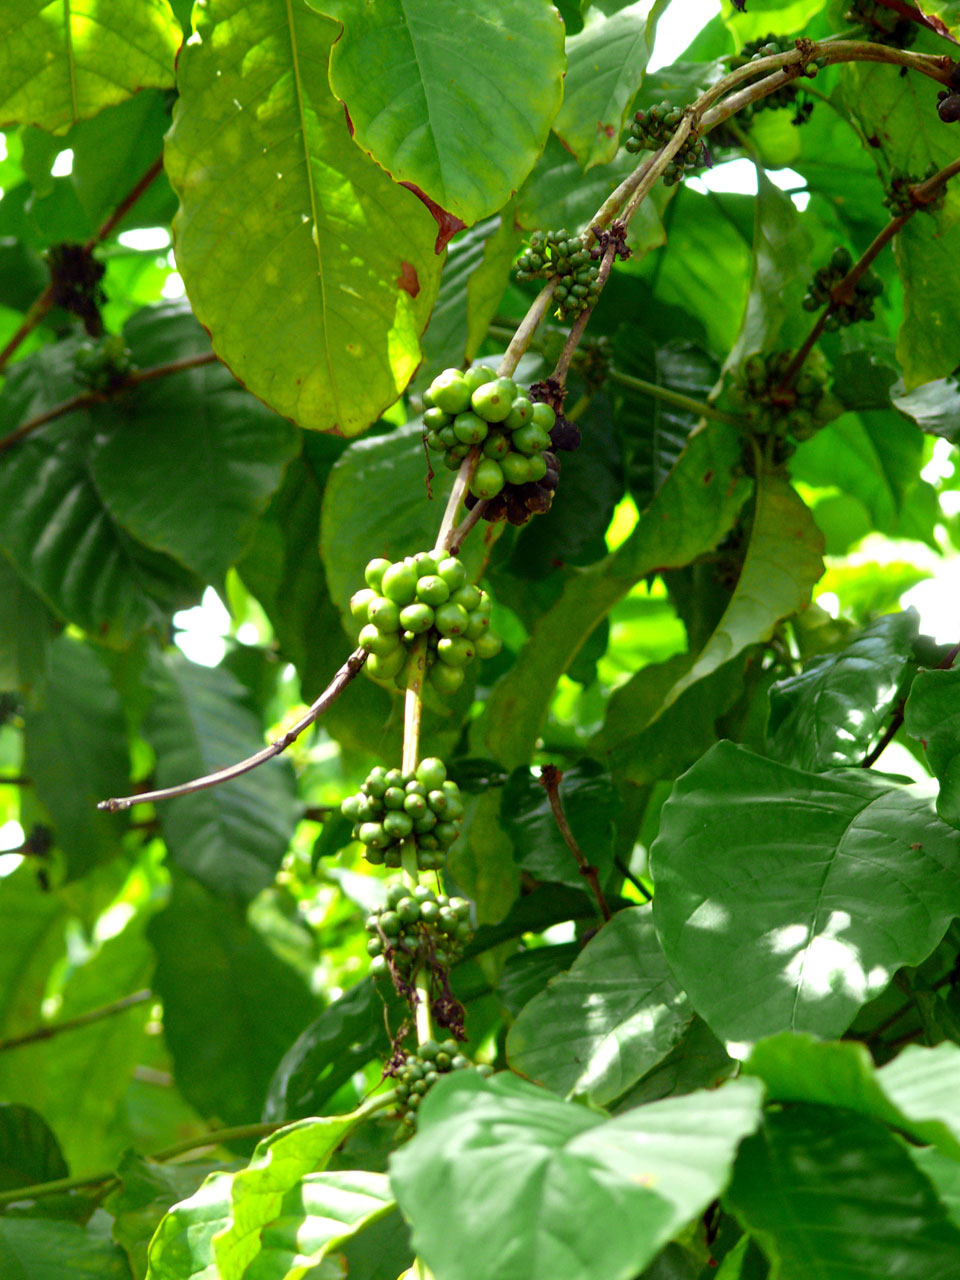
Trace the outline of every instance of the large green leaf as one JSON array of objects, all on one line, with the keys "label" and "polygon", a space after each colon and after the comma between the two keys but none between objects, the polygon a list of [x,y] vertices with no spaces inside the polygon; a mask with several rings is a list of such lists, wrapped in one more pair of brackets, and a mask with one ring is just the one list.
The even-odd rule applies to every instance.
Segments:
[{"label": "large green leaf", "polygon": [[613,160],[618,150],[628,108],[642,79],[653,47],[658,11],[664,7],[655,0],[641,0],[637,3],[624,4],[622,0],[601,0],[588,6],[582,31],[567,40],[568,67],[564,83],[564,101],[553,126],[562,142],[577,157],[583,170]]},{"label": "large green leaf", "polygon": [[48,644],[59,628],[56,618],[43,601],[16,572],[5,555],[0,554],[0,596],[8,605],[0,614],[0,688],[28,692],[40,682],[46,668]]},{"label": "large green leaf", "polygon": [[960,254],[960,197],[949,187],[943,209],[934,216],[917,213],[903,228],[895,241],[895,254],[904,285],[903,318],[898,339],[897,356],[903,369],[905,387],[908,392],[924,383],[952,374],[960,361],[960,336],[953,321],[952,301],[960,284],[960,272],[957,265]]},{"label": "large green leaf", "polygon": [[937,813],[954,827],[960,827],[960,745],[957,740],[960,727],[960,668],[948,670],[920,672],[911,687],[905,710],[904,725],[907,733],[923,742],[925,754],[931,769],[940,782],[940,791],[937,801]]},{"label": "large green leaf", "polygon": [[[508,780],[501,794],[501,821],[505,832],[513,842],[517,864],[537,880],[563,883],[582,889],[584,882],[580,868],[559,831],[546,791],[527,768],[518,768]],[[581,851],[589,864],[595,867],[602,886],[613,869],[614,821],[620,803],[611,779],[595,761],[585,759],[563,773],[558,793],[565,815]]]},{"label": "large green leaf", "polygon": [[128,790],[130,766],[122,705],[106,669],[91,646],[64,633],[50,646],[48,675],[35,705],[25,712],[25,766],[34,782],[36,795],[50,817],[57,842],[65,857],[69,876],[78,877],[121,852],[120,836],[127,825],[121,816],[97,811],[97,801]]},{"label": "large green leaf", "polygon": [[687,1223],[700,1213],[725,1186],[738,1144],[758,1124],[760,1097],[753,1081],[738,1081],[717,1091],[651,1104],[613,1120],[559,1100],[522,1081],[501,1075],[488,1082],[459,1072],[434,1086],[419,1111],[417,1136],[391,1158],[391,1178],[401,1210],[412,1226],[414,1248],[441,1280],[476,1280],[478,1259],[482,1259],[484,1280],[629,1280]]},{"label": "large green leaf", "polygon": [[693,434],[680,458],[629,538],[614,554],[571,576],[558,600],[537,622],[512,671],[492,691],[476,731],[488,753],[512,767],[528,762],[557,679],[567,670],[585,640],[610,609],[640,579],[664,568],[686,564],[717,545],[734,521],[747,493],[747,482],[733,473],[739,464],[740,442],[729,430],[711,425]]},{"label": "large green leaf", "polygon": [[743,1072],[763,1078],[771,1101],[788,1103],[803,1102],[839,1107],[887,1124],[920,1143],[931,1144],[954,1158],[960,1158],[960,1047],[946,1042],[934,1048],[911,1045],[884,1067],[876,1070],[865,1046],[852,1042],[823,1043],[806,1034],[782,1033],[757,1044],[743,1066]]},{"label": "large green leaf", "polygon": [[164,1030],[180,1092],[205,1116],[216,1116],[226,1123],[245,1123],[260,1114],[268,1084],[280,1058],[310,1018],[314,1001],[298,974],[276,957],[259,934],[252,929],[235,907],[217,900],[198,884],[177,876],[170,905],[151,922],[149,936],[157,953],[155,987],[164,1004]]},{"label": "large green leaf", "polygon": [[444,265],[435,304],[421,342],[425,360],[419,377],[429,380],[445,367],[460,366],[463,362],[467,346],[468,326],[468,292],[470,280],[483,264],[488,241],[497,234],[498,219],[491,218],[456,236],[450,244]]},{"label": "large green leaf", "polygon": [[[291,838],[299,815],[289,762],[278,757],[228,783],[163,802],[157,813],[171,860],[219,895],[247,900],[271,883]],[[161,788],[182,783],[229,765],[262,748],[265,742],[259,721],[249,708],[245,691],[225,669],[196,666],[177,653],[154,661],[149,676],[155,694],[142,731],[157,755],[155,782]]]},{"label": "large green leaf", "polygon": [[145,1280],[148,1268],[148,1248],[151,1240],[167,1211],[176,1203],[194,1194],[212,1169],[210,1162],[171,1163],[161,1164],[128,1150],[120,1161],[116,1173],[119,1184],[105,1202],[105,1206],[113,1216],[112,1235],[126,1251],[135,1280]]},{"label": "large green leaf", "polygon": [[952,1224],[927,1179],[917,1170],[904,1147],[878,1123],[836,1108],[798,1105],[787,1110],[768,1112],[761,1130],[741,1147],[728,1197],[739,1216],[772,1260],[772,1277],[782,1280],[802,1275],[819,1275],[835,1280],[861,1280],[865,1276],[891,1275],[910,1280],[956,1280],[960,1275],[960,1230]]},{"label": "large green leaf", "polygon": [[219,1280],[217,1265],[213,1253],[213,1237],[230,1222],[229,1192],[233,1176],[224,1172],[215,1172],[209,1175],[194,1194],[173,1207],[160,1223],[150,1245],[147,1280]]},{"label": "large green leaf", "polygon": [[470,0],[438,7],[434,0],[382,0],[375,6],[359,6],[346,0],[309,0],[312,7],[343,24],[330,58],[330,87],[348,110],[355,143],[374,158],[397,182],[411,185],[440,207],[441,235],[448,214],[468,226],[498,210],[522,182],[540,154],[563,96],[564,30],[555,8],[545,0]]},{"label": "large green leaf", "polygon": [[231,1222],[213,1240],[214,1255],[223,1280],[240,1280],[262,1247],[261,1237],[265,1228],[275,1229],[283,1213],[284,1199],[287,1193],[298,1188],[305,1175],[323,1170],[335,1150],[357,1123],[359,1116],[353,1115],[304,1120],[265,1138],[258,1145],[247,1167],[234,1175],[230,1188]]},{"label": "large green leaf", "polygon": [[859,764],[882,731],[896,701],[901,680],[911,658],[919,620],[914,610],[884,616],[857,636],[846,648],[809,662],[799,674],[777,682],[770,690],[769,753],[774,758],[810,771]]},{"label": "large green leaf", "polygon": [[[147,547],[129,534],[110,510],[93,478],[91,461],[97,450],[97,428],[106,410],[67,414],[30,435],[6,454],[0,467],[0,538],[21,577],[63,617],[107,640],[125,640],[144,627],[166,628],[169,614],[195,601],[199,587],[192,575],[167,555]],[[76,340],[65,340],[16,365],[7,378],[0,404],[0,428],[4,433],[78,392],[72,376]],[[136,489],[149,487],[141,473]]]},{"label": "large green leaf", "polygon": [[0,1190],[4,1191],[66,1177],[69,1171],[56,1137],[41,1115],[30,1107],[0,1102]]},{"label": "large green leaf", "polygon": [[310,9],[304,0],[217,0],[196,10],[200,40],[184,46],[178,68],[180,95],[166,149],[166,169],[182,204],[175,221],[177,262],[197,317],[210,330],[216,352],[257,396],[303,426],[355,436],[395,401],[420,362],[418,338],[426,323],[438,285],[440,261],[433,253],[433,222],[413,194],[401,190],[352,143],[342,107],[329,91],[325,69],[337,26]]},{"label": "large green leaf", "polygon": [[586,946],[568,973],[559,975],[523,1009],[507,1036],[507,1054],[513,1069],[566,1096],[583,1096],[604,1107],[631,1087],[672,1049],[692,1017],[692,1009],[667,967],[647,906],[619,911]]},{"label": "large green leaf", "polygon": [[[305,1176],[285,1195],[276,1215],[264,1229],[262,1251],[245,1274],[251,1280],[300,1280],[309,1274],[312,1280],[324,1280],[325,1272],[315,1270],[355,1236],[394,1211],[395,1205],[387,1176],[381,1173],[362,1171],[329,1171]],[[222,1280],[239,1280],[241,1273],[221,1269]],[[337,1265],[331,1273],[338,1276],[344,1273]]]},{"label": "large green leaf", "polygon": [[751,1041],[787,1028],[834,1036],[845,1030],[858,1008],[884,988],[897,967],[918,963],[931,952],[960,906],[960,835],[937,819],[926,789],[855,769],[816,775],[769,761],[730,743],[720,742],[677,782],[661,813],[660,833],[650,852],[655,885],[654,916],[668,962],[696,1008],[722,1040]]},{"label": "large green leaf", "polygon": [[38,884],[36,873],[29,864],[24,864],[0,880],[0,928],[5,944],[0,950],[0,1034],[4,1039],[32,1030],[41,1022],[41,1009],[50,970],[62,954],[68,910],[60,894],[42,892]]},{"label": "large green leaf", "polygon": [[758,476],[750,539],[740,576],[725,612],[690,670],[675,684],[662,703],[666,710],[681,694],[750,646],[770,638],[779,622],[808,604],[813,587],[823,573],[823,538],[809,510],[786,479],[777,472]]},{"label": "large green leaf", "polygon": [[944,437],[952,443],[956,443],[960,427],[960,383],[953,377],[937,379],[926,383],[907,393],[901,383],[892,388],[892,399],[896,408],[915,422],[925,432]]},{"label": "large green leaf", "polygon": [[4,128],[17,124],[34,124],[54,134],[62,134],[73,124],[129,97],[142,88],[171,86],[174,80],[174,58],[181,40],[181,30],[167,0],[98,0],[80,5],[39,0],[9,0],[0,19],[0,122]]},{"label": "large green leaf", "polygon": [[130,1270],[124,1254],[104,1230],[103,1214],[86,1228],[73,1222],[4,1216],[0,1220],[0,1271],[6,1280],[130,1280]]},{"label": "large green leaf", "polygon": [[[281,480],[284,466],[299,450],[298,432],[242,389],[222,366],[214,363],[141,385],[133,399],[95,413],[97,432],[91,456],[92,477],[112,518],[138,541],[174,557],[207,581],[218,583],[252,536],[256,519]],[[209,351],[209,340],[188,310],[178,303],[139,311],[123,331],[137,362],[146,367]]]}]

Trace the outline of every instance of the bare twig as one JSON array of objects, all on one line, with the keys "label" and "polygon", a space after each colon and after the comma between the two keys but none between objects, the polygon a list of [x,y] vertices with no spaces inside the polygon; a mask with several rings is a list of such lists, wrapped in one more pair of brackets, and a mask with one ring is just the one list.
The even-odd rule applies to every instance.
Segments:
[{"label": "bare twig", "polygon": [[244,760],[208,775],[171,787],[99,802],[98,809],[113,812],[129,809],[133,805],[164,800],[210,788],[232,780],[254,769],[283,752],[290,745],[330,706],[361,670],[368,656],[366,650],[358,648],[347,659],[337,672],[325,690],[298,721],[280,737],[258,752]]},{"label": "bare twig", "polygon": [[60,417],[92,405],[112,401],[129,388],[187,370],[218,362],[218,357],[211,351],[145,369],[132,371],[109,392],[87,391],[79,394],[26,421],[0,440],[0,455],[47,423]]},{"label": "bare twig", "polygon": [[652,901],[652,894],[646,887],[638,877],[633,874],[624,860],[618,855],[614,857],[614,864],[621,873],[637,890],[647,902]]},{"label": "bare twig", "polygon": [[45,1040],[108,1018],[154,999],[152,991],[145,989],[113,1002],[63,1021],[36,1028],[29,1032],[0,1041],[0,1053],[5,1052]]},{"label": "bare twig", "polygon": [[449,539],[448,549],[451,555],[456,555],[472,528],[479,523],[488,504],[488,500],[484,499],[477,502],[453,531]]},{"label": "bare twig", "polygon": [[563,775],[556,766],[547,765],[542,768],[539,780],[547,795],[558,828],[596,899],[600,913],[605,921],[609,921],[612,914],[599,882],[597,868],[589,863],[579,846],[568,823],[559,794],[559,785]]}]

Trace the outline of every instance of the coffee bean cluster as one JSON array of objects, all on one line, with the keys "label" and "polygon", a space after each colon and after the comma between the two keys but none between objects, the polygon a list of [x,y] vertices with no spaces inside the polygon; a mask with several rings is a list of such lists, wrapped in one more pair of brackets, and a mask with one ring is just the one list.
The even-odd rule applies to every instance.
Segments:
[{"label": "coffee bean cluster", "polygon": [[870,42],[905,49],[911,46],[917,38],[918,27],[911,19],[905,18],[898,12],[879,3],[875,0],[854,0],[850,10],[845,14],[846,20],[865,26],[867,38]]},{"label": "coffee bean cluster", "polygon": [[107,393],[116,390],[126,382],[133,368],[132,356],[121,335],[109,335],[97,342],[85,342],[79,346],[74,356],[73,378],[79,383],[95,391]]},{"label": "coffee bean cluster", "polygon": [[435,966],[447,969],[459,959],[464,945],[470,940],[473,932],[469,921],[470,907],[468,900],[434,893],[426,886],[420,885],[412,889],[398,883],[389,887],[386,906],[370,915],[365,922],[366,931],[371,935],[367,947],[372,975],[378,978],[394,971],[406,984],[412,982],[418,970]]},{"label": "coffee bean cluster", "polygon": [[599,296],[598,281],[600,253],[598,249],[587,250],[580,237],[564,229],[533,232],[528,249],[517,261],[517,281],[559,277],[552,300],[557,304],[556,315],[561,321],[574,318],[595,304]]},{"label": "coffee bean cluster", "polygon": [[839,302],[834,299],[833,290],[843,279],[853,266],[852,254],[843,246],[834,249],[828,266],[819,268],[802,302],[803,308],[808,311],[815,311],[826,305],[830,305],[831,309],[824,321],[824,328],[831,332],[863,320],[872,321],[875,317],[873,305],[884,289],[883,283],[875,273],[867,271],[856,281],[852,298],[848,301]]},{"label": "coffee bean cluster", "polygon": [[[633,155],[644,150],[658,150],[670,140],[683,118],[683,110],[665,101],[648,108],[637,111],[624,144],[626,150]],[[699,137],[691,133],[678,152],[672,159],[663,174],[664,186],[673,185],[689,172],[703,166],[705,162],[703,144]]]},{"label": "coffee bean cluster", "polygon": [[498,377],[493,370],[482,366],[465,372],[448,368],[434,379],[424,396],[424,439],[428,448],[443,455],[444,464],[455,470],[472,447],[481,446],[482,454],[468,488],[476,500],[494,498],[507,485],[541,481],[548,470],[543,454],[550,444],[549,432],[555,424],[556,415],[548,404],[533,403],[528,394],[510,378]]},{"label": "coffee bean cluster", "polygon": [[[813,110],[813,102],[800,92],[800,87],[794,78],[790,78],[780,87],[753,103],[737,114],[737,122],[741,125],[748,124],[754,115],[759,111],[792,107],[796,110],[792,123],[798,126],[808,121]],[[781,44],[776,35],[769,34],[764,37],[745,43],[739,54],[730,59],[729,65],[732,71],[760,59],[788,52],[793,48],[792,43]],[[817,68],[814,63],[804,70],[808,76],[816,75]]]},{"label": "coffee bean cluster", "polygon": [[400,868],[402,849],[407,842],[415,851],[419,870],[437,870],[444,864],[447,851],[459,834],[464,812],[459,786],[447,777],[444,762],[437,758],[425,758],[412,773],[376,765],[357,793],[346,798],[341,805],[341,813],[353,823],[352,838],[363,844],[366,861],[393,869]]},{"label": "coffee bean cluster", "polygon": [[728,403],[741,415],[749,431],[755,435],[789,437],[797,441],[807,439],[836,415],[837,406],[828,390],[826,370],[805,365],[790,386],[781,386],[795,354],[791,349],[777,352],[751,355],[736,372],[734,384],[727,392]]},{"label": "coffee bean cluster", "polygon": [[380,557],[369,562],[365,571],[366,587],[355,593],[350,602],[351,613],[360,624],[359,643],[370,654],[363,668],[373,679],[406,687],[412,646],[418,637],[425,636],[427,681],[439,694],[453,694],[464,681],[464,667],[476,658],[491,658],[501,651],[501,639],[490,632],[491,599],[481,588],[467,582],[467,570],[460,559],[441,552],[422,552],[394,563]]},{"label": "coffee bean cluster", "polygon": [[932,178],[938,171],[937,163],[931,162],[921,177],[899,170],[893,170],[882,202],[894,217],[919,209],[924,212],[932,213],[942,208],[945,200],[945,187],[941,187],[933,199],[919,204],[915,202],[911,192],[912,187]]},{"label": "coffee bean cluster", "polygon": [[457,1041],[451,1039],[439,1042],[429,1040],[420,1045],[416,1054],[405,1055],[401,1064],[394,1067],[393,1072],[398,1099],[398,1104],[404,1123],[411,1128],[415,1126],[415,1113],[428,1091],[441,1076],[457,1070],[473,1069],[483,1076],[490,1076],[494,1069],[487,1064],[474,1064],[461,1052]]}]

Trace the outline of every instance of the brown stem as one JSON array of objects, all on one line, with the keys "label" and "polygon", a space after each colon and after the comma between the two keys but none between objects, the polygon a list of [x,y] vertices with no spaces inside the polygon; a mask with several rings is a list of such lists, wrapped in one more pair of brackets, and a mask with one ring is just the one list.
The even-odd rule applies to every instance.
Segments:
[{"label": "brown stem", "polygon": [[[160,173],[163,166],[163,159],[161,154],[84,246],[88,253],[106,238]],[[21,325],[0,353],[0,373],[5,368],[10,358],[26,338],[48,313],[53,305],[53,283],[47,285],[28,311]]]},{"label": "brown stem", "polygon": [[28,420],[0,440],[0,454],[8,450],[39,428],[60,417],[95,404],[109,402],[126,389],[186,370],[218,362],[218,357],[211,351],[188,357],[143,370],[134,370],[109,393],[90,391],[81,393]]},{"label": "brown stem", "polygon": [[469,511],[460,524],[455,527],[450,536],[447,549],[451,555],[456,555],[470,532],[481,520],[489,500],[484,499],[477,502]]},{"label": "brown stem", "polygon": [[579,846],[568,823],[559,794],[559,785],[563,775],[556,766],[547,765],[542,768],[539,781],[546,793],[559,831],[578,864],[581,873],[589,885],[596,899],[600,913],[605,921],[609,921],[612,914],[599,882],[597,868],[589,863]]},{"label": "brown stem", "polygon": [[39,1027],[21,1035],[0,1040],[0,1053],[5,1052],[34,1043],[40,1042],[113,1016],[154,999],[152,991],[145,989],[113,1002],[61,1022]]},{"label": "brown stem", "polygon": [[305,731],[333,702],[359,673],[368,656],[366,650],[359,648],[353,652],[339,669],[325,690],[298,721],[280,737],[253,755],[235,764],[205,776],[171,787],[118,798],[111,798],[98,803],[98,809],[113,812],[125,810],[137,804],[159,801],[193,793],[225,783],[253,770],[281,753]]},{"label": "brown stem", "polygon": [[32,785],[32,779],[26,776],[20,775],[0,777],[0,786],[15,786],[19,787]]}]

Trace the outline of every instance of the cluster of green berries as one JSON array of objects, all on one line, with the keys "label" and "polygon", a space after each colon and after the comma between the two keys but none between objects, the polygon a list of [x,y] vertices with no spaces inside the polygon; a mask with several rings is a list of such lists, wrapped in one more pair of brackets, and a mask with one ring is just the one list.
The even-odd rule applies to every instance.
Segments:
[{"label": "cluster of green berries", "polygon": [[464,946],[474,935],[469,921],[470,906],[467,900],[434,893],[423,884],[410,889],[400,883],[388,889],[386,906],[369,916],[365,923],[366,930],[371,936],[366,948],[371,960],[370,970],[373,977],[387,976],[392,970],[405,982],[411,982],[417,971],[426,967],[438,966],[445,970],[458,960]]},{"label": "cluster of green berries", "polygon": [[405,1055],[401,1063],[393,1068],[399,1107],[404,1123],[411,1127],[415,1125],[414,1114],[419,1107],[423,1098],[440,1076],[456,1070],[473,1069],[483,1076],[490,1076],[494,1069],[487,1064],[474,1065],[461,1051],[456,1041],[451,1039],[440,1042],[426,1041],[420,1045],[416,1054]]},{"label": "cluster of green berries", "polygon": [[85,342],[77,350],[74,356],[73,376],[78,383],[98,392],[111,392],[126,381],[133,367],[132,356],[121,335],[109,335],[97,343]]},{"label": "cluster of green berries", "polygon": [[875,317],[873,303],[884,291],[884,284],[874,272],[868,270],[856,281],[852,298],[841,302],[834,299],[833,290],[843,279],[853,266],[852,254],[843,246],[834,249],[828,266],[819,268],[810,284],[802,304],[804,309],[811,312],[829,304],[831,309],[824,322],[824,328],[831,332],[863,320],[872,321]]},{"label": "cluster of green berries", "polygon": [[[737,121],[742,126],[747,126],[758,111],[794,107],[793,125],[799,126],[807,122],[813,111],[813,102],[800,92],[800,87],[794,78],[790,78],[780,87],[748,106],[737,114]],[[767,57],[789,52],[792,45],[782,46],[775,35],[769,34],[764,37],[745,43],[740,53],[730,60],[730,69],[734,70]],[[818,71],[817,63],[810,63],[804,70],[805,75],[812,78]]]},{"label": "cluster of green berries", "polygon": [[557,305],[556,316],[562,321],[575,318],[596,303],[598,297],[599,251],[586,249],[580,236],[572,234],[565,229],[543,231],[538,229],[531,236],[528,250],[518,258],[516,276],[520,282],[541,278],[560,277],[552,299]]},{"label": "cluster of green berries", "polygon": [[428,448],[443,455],[444,464],[456,470],[471,447],[480,446],[482,453],[468,489],[477,500],[493,498],[508,484],[520,484],[542,480],[548,468],[543,453],[550,447],[550,432],[556,421],[555,411],[546,403],[535,403],[511,378],[499,377],[489,368],[481,367],[469,370],[446,369],[434,379],[424,396],[424,438]]},{"label": "cluster of green berries", "polygon": [[850,10],[845,15],[846,19],[867,28],[868,39],[872,42],[904,49],[910,47],[916,40],[918,29],[914,22],[875,0],[853,0]]},{"label": "cluster of green berries", "polygon": [[911,192],[912,187],[932,178],[939,171],[936,162],[931,162],[921,177],[897,169],[892,172],[882,202],[894,217],[910,212],[919,207],[922,211],[932,213],[942,208],[945,198],[945,187],[941,186],[934,198],[918,205]]},{"label": "cluster of green berries", "polygon": [[460,559],[442,552],[422,552],[394,563],[380,557],[369,562],[365,571],[366,587],[355,593],[349,602],[352,615],[361,625],[359,642],[369,655],[364,668],[373,679],[407,687],[411,649],[419,636],[426,637],[426,678],[439,694],[453,694],[464,681],[464,667],[476,657],[489,658],[500,652],[501,640],[490,632],[491,599],[481,588],[467,582],[467,571]]},{"label": "cluster of green berries", "polygon": [[444,864],[447,850],[457,838],[464,813],[459,786],[447,777],[444,762],[437,758],[425,758],[412,773],[378,766],[371,771],[359,792],[346,798],[341,805],[341,813],[353,823],[352,837],[364,845],[365,858],[372,864],[395,869],[400,867],[402,846],[409,840],[415,848],[418,867],[422,870],[437,870]]},{"label": "cluster of green berries", "polygon": [[826,370],[806,363],[790,386],[782,386],[796,352],[789,349],[764,355],[758,353],[748,357],[736,372],[734,384],[727,392],[728,402],[743,418],[751,433],[756,435],[790,437],[796,441],[807,439],[836,416],[837,406],[829,392]]},{"label": "cluster of green berries", "polygon": [[[668,142],[683,118],[683,110],[664,101],[645,110],[641,109],[636,112],[624,145],[628,153],[635,154],[643,150],[658,150]],[[664,186],[674,185],[689,171],[703,166],[705,161],[703,144],[698,135],[691,133],[665,170],[663,177]]]}]

